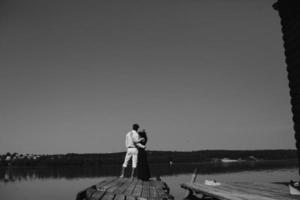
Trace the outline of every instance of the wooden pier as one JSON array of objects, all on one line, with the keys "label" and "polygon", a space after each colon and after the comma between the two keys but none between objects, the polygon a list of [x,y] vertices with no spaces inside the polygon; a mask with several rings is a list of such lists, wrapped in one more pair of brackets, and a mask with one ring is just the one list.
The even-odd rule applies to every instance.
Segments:
[{"label": "wooden pier", "polygon": [[165,182],[160,181],[156,180],[144,181],[136,179],[120,178],[109,178],[78,193],[76,199],[77,200],[149,200],[173,200],[174,198],[169,193],[169,188]]},{"label": "wooden pier", "polygon": [[207,185],[195,182],[191,183],[181,184],[181,187],[188,190],[190,194],[187,196],[191,196],[194,194],[201,194],[203,199],[210,198],[220,200],[300,200],[300,196],[290,195],[288,186],[282,184],[262,183],[237,182],[229,183],[222,183],[217,186]]}]

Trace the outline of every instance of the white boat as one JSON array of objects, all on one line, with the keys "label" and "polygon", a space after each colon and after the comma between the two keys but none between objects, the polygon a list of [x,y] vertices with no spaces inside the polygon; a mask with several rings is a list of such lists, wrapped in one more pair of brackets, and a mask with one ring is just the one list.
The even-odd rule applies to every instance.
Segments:
[{"label": "white boat", "polygon": [[292,195],[300,195],[300,189],[299,182],[290,181],[289,186],[291,196]]},{"label": "white boat", "polygon": [[221,158],[221,162],[227,163],[232,162],[238,162],[238,160],[231,159],[227,158],[223,158],[222,160]]},{"label": "white boat", "polygon": [[207,185],[213,186],[217,186],[221,185],[221,183],[216,181],[217,180],[205,180],[204,184]]}]

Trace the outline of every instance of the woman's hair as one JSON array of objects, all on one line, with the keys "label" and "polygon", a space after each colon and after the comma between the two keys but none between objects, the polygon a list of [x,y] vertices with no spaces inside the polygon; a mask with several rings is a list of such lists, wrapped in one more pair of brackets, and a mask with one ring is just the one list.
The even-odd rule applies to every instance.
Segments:
[{"label": "woman's hair", "polygon": [[145,138],[145,142],[144,140],[145,144],[147,141],[147,135],[145,129],[143,129],[143,130],[138,132],[138,133],[140,137]]}]

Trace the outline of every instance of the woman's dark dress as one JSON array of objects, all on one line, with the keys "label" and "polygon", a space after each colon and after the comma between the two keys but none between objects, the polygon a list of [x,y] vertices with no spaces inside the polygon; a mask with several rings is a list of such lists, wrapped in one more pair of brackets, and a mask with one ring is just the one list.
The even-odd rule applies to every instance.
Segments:
[{"label": "woman's dark dress", "polygon": [[[138,179],[145,180],[149,180],[150,176],[151,178],[149,167],[148,165],[147,154],[146,150],[142,148],[138,148],[138,160],[137,171],[137,175]],[[143,145],[145,145],[147,142],[147,137],[145,132],[139,132],[140,139],[141,138],[142,138],[146,139],[142,142],[139,142]]]}]

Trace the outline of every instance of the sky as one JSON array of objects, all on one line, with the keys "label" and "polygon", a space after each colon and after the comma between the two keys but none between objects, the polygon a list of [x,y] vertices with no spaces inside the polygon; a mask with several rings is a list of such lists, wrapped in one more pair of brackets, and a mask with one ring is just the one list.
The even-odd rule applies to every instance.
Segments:
[{"label": "sky", "polygon": [[287,76],[279,15],[272,7],[274,0],[202,0],[128,1],[54,0],[48,1],[30,0],[26,1],[2,0],[0,4],[0,153],[12,152],[49,154],[64,153],[101,153],[125,151],[125,136],[133,123],[137,123],[148,132],[148,150],[157,150],[185,151],[211,149],[295,149],[295,144]]}]

